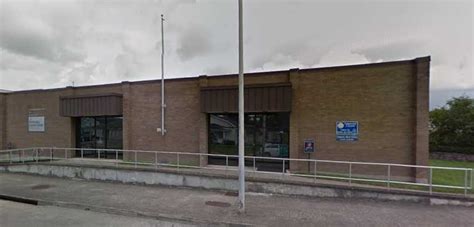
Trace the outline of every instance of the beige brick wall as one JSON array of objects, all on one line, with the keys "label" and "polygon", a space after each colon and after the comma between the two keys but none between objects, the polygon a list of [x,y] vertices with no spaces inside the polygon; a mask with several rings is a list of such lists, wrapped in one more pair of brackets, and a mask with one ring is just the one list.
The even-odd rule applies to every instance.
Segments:
[{"label": "beige brick wall", "polygon": [[[293,97],[292,110],[290,117],[290,158],[307,158],[302,149],[304,139],[315,139],[317,152],[309,157],[316,159],[415,164],[428,164],[428,127],[429,58],[418,60],[358,66],[300,70],[296,69],[277,72],[250,74],[245,78],[246,85],[292,82]],[[71,118],[59,116],[59,96],[110,93],[123,93],[123,127],[124,149],[173,151],[180,152],[207,153],[207,115],[200,112],[200,87],[237,85],[237,77],[228,75],[217,77],[211,76],[167,81],[165,91],[167,108],[165,119],[166,137],[156,130],[161,127],[161,81],[129,82],[108,85],[8,93],[5,104],[7,117],[5,127],[0,123],[7,133],[0,145],[10,142],[17,147],[49,146],[64,147],[75,147],[74,125]],[[335,123],[342,120],[359,121],[359,142],[337,142],[335,136]],[[46,133],[28,133],[27,128],[28,109],[43,109],[46,120]],[[306,171],[310,167],[306,164],[291,162],[290,171]],[[347,171],[347,166],[328,165],[319,165],[318,172],[327,169]],[[406,176],[414,176],[415,171],[407,169],[392,170],[395,175]],[[372,173],[383,175],[387,169],[371,168]],[[368,169],[360,167],[354,167],[355,172],[365,173]],[[418,178],[426,178],[426,173],[416,172]],[[0,94],[0,120],[2,116],[2,99]],[[142,160],[152,158],[143,156],[137,157]],[[129,159],[134,158],[129,155],[124,156]]]},{"label": "beige brick wall", "polygon": [[[291,113],[299,116],[299,138],[315,138],[319,149],[314,157],[324,159],[333,159],[338,158],[344,160],[383,162],[413,163],[412,146],[412,141],[414,117],[414,101],[413,96],[414,80],[411,64],[393,66],[360,68],[351,70],[303,72],[299,72],[299,89],[294,91],[294,99],[299,100]],[[359,140],[355,142],[336,142],[335,127],[336,121],[351,120],[359,122]]]},{"label": "beige brick wall", "polygon": [[129,148],[143,150],[160,150],[184,152],[199,152],[199,121],[200,117],[199,90],[199,84],[197,79],[191,80],[170,80],[165,83],[166,110],[165,119],[165,123],[166,135],[162,137],[161,132],[157,132],[157,128],[161,128],[161,85],[159,82],[153,83],[132,83],[130,86],[129,109],[124,116],[127,120],[128,128]]},{"label": "beige brick wall", "polygon": [[[62,89],[42,90],[20,92],[16,92],[7,94],[6,102],[7,110],[6,129],[7,133],[4,144],[11,143],[17,148],[46,146],[47,147],[75,147],[74,127],[72,118],[59,116],[59,97],[73,94],[78,95],[98,93],[105,93],[114,92],[121,93],[121,86],[98,86],[79,88],[72,88],[70,87]],[[30,110],[34,110],[45,117],[45,132],[28,132],[28,118]]]},{"label": "beige brick wall", "polygon": [[[430,58],[420,58],[415,60],[415,66],[416,88],[415,92],[416,108],[416,119],[414,143],[415,148],[414,153],[417,166],[418,165],[423,165],[425,166],[429,165],[429,92]],[[419,182],[427,182],[428,173],[427,169],[417,169],[416,174],[416,180]]]},{"label": "beige brick wall", "polygon": [[[12,143],[15,147],[19,148],[39,146],[58,147],[71,147],[71,118],[59,117],[59,98],[63,93],[65,89],[57,89],[59,90],[43,91],[38,91],[11,93],[7,95],[7,121],[6,128],[7,132],[6,141],[8,143]],[[41,113],[45,118],[45,132],[28,132],[28,121],[29,111],[33,109],[38,111],[35,112]]]},{"label": "beige brick wall", "polygon": [[[315,139],[317,152],[310,156],[315,159],[412,164],[421,163],[415,158],[417,153],[426,164],[428,156],[426,148],[418,154],[414,146],[416,114],[416,90],[417,80],[414,61],[391,64],[382,64],[356,67],[293,71],[290,77],[293,85],[293,104],[291,116],[290,142],[291,158],[308,158],[302,151],[304,139]],[[359,140],[355,142],[336,142],[335,127],[336,122],[341,120],[359,121]],[[402,168],[393,168],[392,175],[412,175],[414,169]],[[292,171],[308,171],[308,166],[304,164],[293,162],[290,166]],[[342,174],[348,170],[348,166],[326,164],[326,168],[339,168]],[[387,169],[371,167],[372,172],[382,175],[386,173]],[[427,108],[428,102],[427,97],[417,98],[423,106]],[[423,125],[428,117],[428,112],[420,113],[424,118]],[[418,132],[428,133],[428,128],[422,128]],[[324,165],[319,165],[318,170],[324,171]],[[427,80],[420,83],[427,87]],[[364,168],[357,167],[362,173]]]}]

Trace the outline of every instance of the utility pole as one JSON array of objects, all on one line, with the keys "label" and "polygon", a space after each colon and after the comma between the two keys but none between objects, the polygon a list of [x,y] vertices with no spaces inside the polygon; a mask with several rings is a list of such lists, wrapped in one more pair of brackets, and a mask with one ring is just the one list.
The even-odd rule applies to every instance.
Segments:
[{"label": "utility pole", "polygon": [[161,59],[161,132],[162,136],[164,136],[166,132],[165,127],[165,107],[166,109],[165,99],[164,94],[165,96],[164,89],[165,89],[164,82],[165,84],[164,77],[164,51],[165,53],[164,46],[164,30],[163,26],[164,20],[163,14],[161,14],[161,38],[162,42]]},{"label": "utility pole", "polygon": [[242,13],[243,9],[242,4],[242,0],[238,0],[239,28],[239,74],[238,78],[239,86],[239,100],[238,104],[239,118],[239,141],[238,146],[239,162],[239,208],[241,212],[245,212],[245,166],[244,151],[245,147],[244,128],[244,93],[243,56],[243,24]]}]

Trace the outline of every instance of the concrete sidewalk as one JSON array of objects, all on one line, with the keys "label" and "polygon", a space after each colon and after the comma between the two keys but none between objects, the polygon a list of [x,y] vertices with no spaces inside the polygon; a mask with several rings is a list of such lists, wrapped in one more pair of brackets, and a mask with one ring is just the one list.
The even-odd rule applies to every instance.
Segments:
[{"label": "concrete sidewalk", "polygon": [[210,225],[235,225],[282,226],[346,225],[383,226],[417,226],[421,225],[442,226],[474,226],[474,208],[455,206],[433,206],[416,203],[390,202],[333,198],[327,199],[251,194],[247,195],[247,211],[243,214],[239,214],[235,208],[236,196],[230,193],[195,189],[134,185],[81,180],[73,180],[29,175],[0,173],[0,195],[5,195],[39,200],[41,204],[53,205],[72,208],[86,209],[108,213],[155,218],[162,220],[170,220],[193,224]]}]

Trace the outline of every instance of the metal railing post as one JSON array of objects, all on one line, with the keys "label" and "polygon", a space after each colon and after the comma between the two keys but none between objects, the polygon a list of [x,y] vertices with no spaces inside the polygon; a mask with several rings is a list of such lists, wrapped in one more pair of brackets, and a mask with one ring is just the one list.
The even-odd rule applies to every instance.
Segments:
[{"label": "metal railing post", "polygon": [[226,155],[226,164],[225,171],[227,177],[228,175],[228,155]]},{"label": "metal railing post", "polygon": [[134,167],[137,168],[137,151],[134,151]]},{"label": "metal railing post", "polygon": [[253,166],[254,174],[255,176],[256,168],[256,160],[254,156],[253,159]]},{"label": "metal railing post", "polygon": [[67,149],[64,149],[64,155],[66,156],[64,156],[67,161]]},{"label": "metal railing post", "polygon": [[198,169],[199,167],[199,172],[202,173],[204,172],[206,167],[204,165],[203,161],[203,157],[202,153],[199,153],[199,165]]},{"label": "metal railing post", "polygon": [[36,154],[35,152],[36,158],[36,163],[38,163],[38,157],[39,159],[38,155],[39,157],[38,150],[37,148],[36,150]]},{"label": "metal railing post", "polygon": [[471,169],[471,172],[470,177],[471,175],[470,184],[470,189],[473,190],[473,186],[474,176],[473,178],[474,173],[474,169]]},{"label": "metal railing post", "polygon": [[429,168],[430,172],[429,170],[429,192],[431,196],[432,193],[432,168]]},{"label": "metal railing post", "polygon": [[9,151],[9,161],[11,165],[12,162],[12,151]]},{"label": "metal railing post", "polygon": [[154,157],[155,155],[155,168],[157,171],[158,167],[158,164],[157,153],[156,151]]},{"label": "metal railing post", "polygon": [[54,161],[53,160],[53,148],[50,148],[50,162]]},{"label": "metal railing post", "polygon": [[118,167],[118,150],[115,150],[115,159],[116,163],[115,161],[116,167]]},{"label": "metal railing post", "polygon": [[84,150],[85,149],[81,148],[81,159],[85,158],[84,157]]},{"label": "metal railing post", "polygon": [[177,153],[177,169],[179,172],[180,162],[179,153]]},{"label": "metal railing post", "polygon": [[97,149],[97,155],[99,161],[100,159],[100,149]]},{"label": "metal railing post", "polygon": [[283,159],[282,172],[282,178],[284,178],[285,174],[285,159]]},{"label": "metal railing post", "polygon": [[352,163],[349,163],[349,184],[351,187],[352,183]]},{"label": "metal railing post", "polygon": [[467,196],[467,191],[468,185],[467,187],[468,179],[468,171],[467,168],[464,172],[465,179],[464,180],[464,195]]},{"label": "metal railing post", "polygon": [[390,186],[391,180],[391,165],[388,165],[387,181],[387,183],[388,190],[390,190],[391,184]]},{"label": "metal railing post", "polygon": [[314,160],[314,183],[316,183],[317,175],[317,162],[318,161]]},{"label": "metal railing post", "polygon": [[22,163],[24,163],[25,162],[24,157],[24,149],[21,150],[21,154],[20,158]]},{"label": "metal railing post", "polygon": [[199,166],[200,170],[202,166],[202,155],[203,154],[199,153]]}]

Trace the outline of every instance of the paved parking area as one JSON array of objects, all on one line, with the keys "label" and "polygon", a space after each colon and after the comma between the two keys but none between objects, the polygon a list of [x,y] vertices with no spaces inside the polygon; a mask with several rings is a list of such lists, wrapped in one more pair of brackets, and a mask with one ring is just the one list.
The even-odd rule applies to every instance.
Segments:
[{"label": "paved parking area", "polygon": [[345,199],[339,198],[325,199],[253,194],[247,195],[247,211],[243,214],[239,214],[235,206],[236,198],[234,194],[217,191],[211,191],[194,189],[136,185],[80,180],[75,180],[18,174],[0,173],[0,194],[29,198],[47,201],[63,207],[74,207],[83,209],[89,207],[96,211],[121,213],[123,215],[138,215],[158,218],[162,220],[186,220],[198,224],[217,224],[221,223],[244,224],[263,226],[407,226],[474,226],[474,208],[457,206],[434,206],[416,203]]},{"label": "paved parking area", "polygon": [[34,226],[39,227],[51,227],[56,226],[60,227],[69,226],[96,226],[100,227],[109,226],[171,226],[179,227],[194,226],[194,225],[146,218],[130,217],[89,211],[76,209],[58,207],[54,206],[37,206],[26,204],[0,200],[0,226],[5,226],[28,227]]}]

